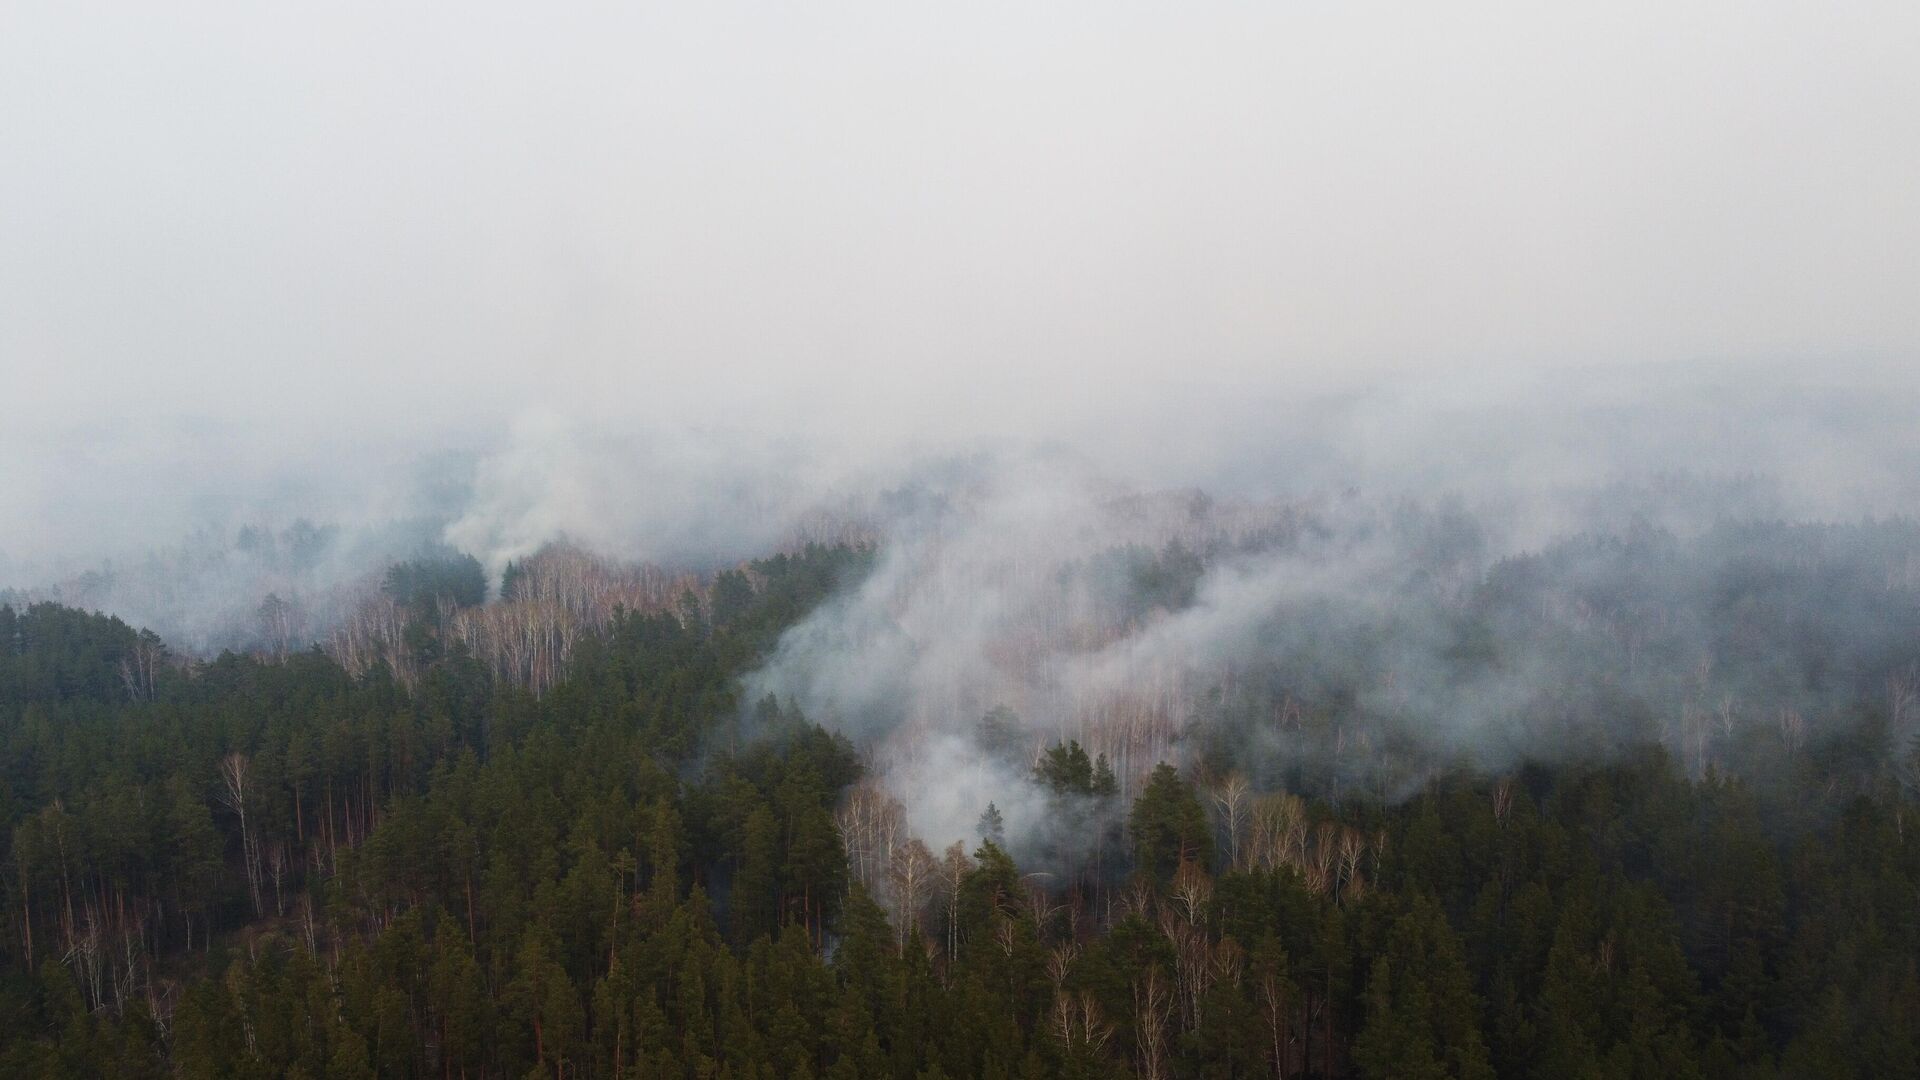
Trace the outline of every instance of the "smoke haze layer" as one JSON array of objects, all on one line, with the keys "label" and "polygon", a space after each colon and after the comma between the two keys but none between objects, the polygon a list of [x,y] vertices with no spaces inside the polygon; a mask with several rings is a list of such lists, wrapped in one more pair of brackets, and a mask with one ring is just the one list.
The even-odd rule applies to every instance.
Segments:
[{"label": "smoke haze layer", "polygon": [[788,426],[759,428],[708,419],[523,411],[505,423],[325,438],[285,452],[271,433],[243,425],[156,421],[114,429],[81,419],[35,441],[20,427],[5,522],[15,545],[0,555],[0,586],[119,613],[196,650],[255,643],[257,609],[269,594],[311,600],[314,640],[328,634],[347,595],[376,581],[389,563],[441,545],[476,555],[494,581],[509,562],[561,540],[619,559],[701,574],[796,543],[873,537],[916,539],[932,530],[986,527],[1002,542],[1024,544],[1026,567],[1133,542],[1157,549],[1183,528],[1136,506],[1119,514],[1125,495],[1193,491],[1251,518],[1357,491],[1378,506],[1407,498],[1469,510],[1499,553],[1535,548],[1574,533],[1623,530],[1641,519],[1688,534],[1727,519],[1843,520],[1910,513],[1920,492],[1920,452],[1908,422],[1917,404],[1903,372],[1834,365],[1817,376],[1787,365],[1727,364],[1402,379],[1335,394],[1173,395],[1156,404],[1018,433],[881,438],[866,429],[814,430],[803,416]]},{"label": "smoke haze layer", "polygon": [[[27,0],[8,8],[0,45],[0,590],[120,613],[192,654],[327,641],[357,669],[394,646],[404,605],[371,603],[391,562],[458,551],[476,560],[488,602],[442,621],[539,685],[558,676],[569,636],[638,598],[663,611],[713,571],[806,541],[877,541],[876,569],[793,630],[749,683],[860,739],[928,838],[961,837],[996,791],[1011,834],[1043,850],[1050,803],[1029,770],[1049,741],[1071,737],[1108,756],[1124,788],[1158,758],[1396,791],[1437,756],[1496,765],[1650,732],[1702,766],[1747,752],[1743,732],[1812,732],[1903,670],[1920,416],[1920,6],[1624,3],[1589,12],[1524,5],[994,5],[953,13],[869,3],[664,7],[183,3],[129,10]],[[532,576],[555,643],[514,653],[503,580],[548,553]]]},{"label": "smoke haze layer", "polygon": [[[1129,484],[1271,494],[1417,474],[1423,485],[1533,489],[1610,473],[1738,462],[1842,510],[1889,483],[1879,453],[1837,461],[1822,440],[1866,408],[1875,431],[1912,390],[1920,342],[1920,148],[1908,103],[1920,97],[1920,14],[1909,4],[1612,5],[1598,13],[1483,2],[1448,8],[979,6],[962,17],[853,1],[784,13],[720,2],[696,10],[431,6],[188,3],[135,11],[31,1],[11,6],[0,49],[0,348],[0,582],[33,584],[136,557],[185,535],[307,520],[354,529],[428,518],[494,566],[562,531],[615,553],[662,559],[758,549],[794,503],[843,500],[900,483],[914,461],[1062,445]],[[1572,409],[1590,442],[1560,439]],[[1838,413],[1811,408],[1836,387]]]},{"label": "smoke haze layer", "polygon": [[[131,11],[31,0],[10,6],[0,52],[0,320],[1,552],[16,562],[144,546],[290,494],[313,517],[418,513],[396,475],[430,452],[564,453],[564,439],[668,439],[679,428],[752,434],[718,456],[832,448],[831,474],[899,460],[905,447],[1062,440],[1125,475],[1177,487],[1301,416],[1305,399],[1407,383],[1439,388],[1498,369],[1543,383],[1596,364],[1768,366],[1796,381],[1877,362],[1908,388],[1920,343],[1920,139],[1914,136],[1920,17],[1911,4],[1616,5],[1581,13],[1502,3],[1420,6],[979,6],[961,17],[871,3],[827,3],[784,14],[723,2],[692,10],[431,6],[186,3]],[[479,498],[538,521],[562,510],[497,487]],[[525,537],[476,520],[469,542],[521,547]],[[1368,438],[1342,452],[1380,455]]]}]

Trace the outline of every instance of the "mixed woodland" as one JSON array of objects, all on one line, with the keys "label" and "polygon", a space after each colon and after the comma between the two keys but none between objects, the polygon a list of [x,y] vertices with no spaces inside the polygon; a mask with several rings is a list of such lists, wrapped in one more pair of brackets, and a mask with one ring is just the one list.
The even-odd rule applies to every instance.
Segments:
[{"label": "mixed woodland", "polygon": [[[0,607],[0,1075],[12,1077],[589,1078],[1492,1078],[1920,1077],[1920,677],[1920,528],[1752,525],[1689,541],[1658,535],[1586,538],[1496,563],[1464,584],[1436,652],[1467,682],[1549,649],[1554,683],[1514,709],[1538,721],[1525,739],[1441,742],[1408,734],[1419,713],[1362,708],[1339,657],[1363,658],[1388,637],[1351,631],[1189,689],[1164,760],[1116,762],[1098,745],[1036,726],[1005,704],[964,719],[971,737],[1052,799],[1048,837],[1014,836],[991,803],[963,842],[933,846],[911,835],[865,748],[778,699],[749,700],[744,681],[798,621],[873,569],[873,544],[813,545],[709,575],[667,575],[557,549],[491,580],[471,557],[436,551],[390,569],[376,604],[323,640],[193,658],[117,618],[44,602]],[[1192,581],[1218,553],[1172,547],[1127,555],[1139,618],[1194,602]]]}]

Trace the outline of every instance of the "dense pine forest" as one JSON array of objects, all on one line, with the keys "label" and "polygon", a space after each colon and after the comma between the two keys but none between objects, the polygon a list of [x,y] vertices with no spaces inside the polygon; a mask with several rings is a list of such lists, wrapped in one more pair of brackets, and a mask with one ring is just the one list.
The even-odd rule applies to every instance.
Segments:
[{"label": "dense pine forest", "polygon": [[[1066,827],[1039,839],[1015,835],[990,803],[968,841],[937,851],[898,828],[864,747],[774,696],[751,701],[747,679],[808,614],[874,572],[873,545],[811,546],[702,579],[638,580],[517,652],[510,614],[537,610],[527,566],[492,584],[472,560],[434,554],[387,574],[379,633],[344,628],[328,649],[270,646],[198,660],[117,619],[42,602],[0,608],[0,1068],[8,1077],[1040,1078],[1796,1078],[1920,1076],[1920,835],[1914,749],[1920,535],[1910,526],[1750,526],[1695,544],[1647,536],[1577,540],[1475,574],[1437,652],[1463,673],[1512,669],[1522,642],[1560,657],[1569,727],[1535,735],[1508,756],[1442,750],[1361,709],[1328,660],[1392,643],[1335,620],[1332,644],[1277,643],[1265,667],[1189,693],[1193,718],[1157,761],[1113,762],[1102,749],[1037,733],[1004,704],[964,721],[983,752],[1015,763]],[[1136,619],[1194,603],[1194,580],[1218,551],[1120,551]],[[1703,688],[1737,678],[1740,704]],[[1675,626],[1663,603],[1708,624]],[[1375,764],[1335,775],[1352,753]]]}]

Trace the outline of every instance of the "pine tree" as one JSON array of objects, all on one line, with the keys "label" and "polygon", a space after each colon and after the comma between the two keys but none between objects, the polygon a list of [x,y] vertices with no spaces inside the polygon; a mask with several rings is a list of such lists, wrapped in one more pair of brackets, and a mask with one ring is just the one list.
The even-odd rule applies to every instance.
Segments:
[{"label": "pine tree", "polygon": [[1212,829],[1206,813],[1189,783],[1169,764],[1161,763],[1153,770],[1148,783],[1134,804],[1128,823],[1137,869],[1163,884],[1170,881],[1176,868],[1185,860],[1204,866],[1210,865],[1212,856]]}]

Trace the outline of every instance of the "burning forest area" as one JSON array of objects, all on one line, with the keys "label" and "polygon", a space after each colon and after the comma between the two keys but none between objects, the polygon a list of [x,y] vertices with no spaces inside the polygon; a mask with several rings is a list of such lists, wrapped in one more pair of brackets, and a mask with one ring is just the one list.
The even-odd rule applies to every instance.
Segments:
[{"label": "burning forest area", "polygon": [[1920,1080],[1920,3],[1250,4],[467,4],[19,3],[0,26],[0,1080]]},{"label": "burning forest area", "polygon": [[[1798,987],[1884,974],[1881,961],[1818,946],[1840,930],[1818,902],[1844,880],[1901,910],[1920,871],[1909,823],[1920,789],[1920,526],[1907,518],[1654,520],[1643,488],[1581,492],[1544,540],[1505,503],[1332,492],[1269,500],[1127,488],[1056,457],[947,471],[805,519],[777,551],[722,567],[672,569],[557,539],[518,556],[426,544],[378,569],[302,570],[273,554],[328,530],[243,533],[214,600],[252,623],[185,614],[172,625],[225,627],[219,651],[55,602],[72,584],[0,603],[0,704],[11,789],[7,963],[62,990],[99,1031],[150,1031],[154,1061],[356,1060],[368,1031],[387,1031],[382,1071],[494,1072],[503,1062],[598,1074],[770,1054],[848,1063],[869,1052],[981,1065],[1032,1057],[1043,1074],[1172,1076],[1205,1061],[1262,1075],[1395,1076],[1404,1055],[1453,1053],[1466,1075],[1645,1038],[1700,1069],[1807,1060],[1836,1021],[1794,1003]],[[818,1043],[738,1013],[768,992],[779,1009],[871,1032],[868,1051],[828,1033]],[[1588,994],[1582,1027],[1502,1027],[1561,1015],[1545,995]],[[1866,981],[1850,1000],[1873,1016],[1907,1007],[1897,985]],[[976,997],[1013,1007],[1014,1028],[966,1019]],[[988,1041],[911,1034],[896,1025],[944,1019]],[[155,602],[122,570],[96,596]],[[819,981],[812,999],[750,986],[795,977]],[[17,990],[19,1008],[52,1009],[46,990]],[[248,1018],[240,1040],[219,1042],[230,1009]],[[340,1009],[310,1030],[312,994]],[[646,980],[693,994],[666,1006]],[[868,994],[906,1013],[857,1012]],[[665,955],[679,973],[644,976]],[[8,1053],[40,1054],[30,1033]]]}]

